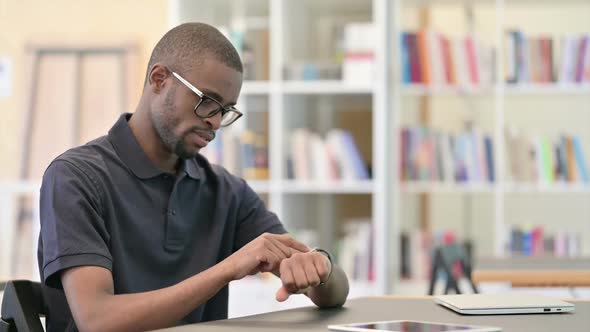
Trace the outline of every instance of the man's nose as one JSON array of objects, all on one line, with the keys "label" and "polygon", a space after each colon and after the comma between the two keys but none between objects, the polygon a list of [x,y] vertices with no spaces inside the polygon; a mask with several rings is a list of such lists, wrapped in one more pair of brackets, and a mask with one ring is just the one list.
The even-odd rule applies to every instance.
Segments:
[{"label": "man's nose", "polygon": [[209,127],[210,128],[214,130],[218,130],[220,127],[221,126],[222,112],[218,112],[218,113],[211,117],[205,118],[205,121]]}]

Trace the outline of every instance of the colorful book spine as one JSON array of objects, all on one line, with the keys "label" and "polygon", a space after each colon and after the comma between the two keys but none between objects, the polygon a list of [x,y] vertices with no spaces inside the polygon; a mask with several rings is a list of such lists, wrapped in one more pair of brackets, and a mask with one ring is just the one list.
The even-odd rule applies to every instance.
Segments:
[{"label": "colorful book spine", "polygon": [[584,183],[590,183],[589,173],[588,172],[588,168],[583,152],[581,144],[579,137],[575,136],[572,139],[573,147],[575,156],[575,160],[580,176],[580,180]]}]

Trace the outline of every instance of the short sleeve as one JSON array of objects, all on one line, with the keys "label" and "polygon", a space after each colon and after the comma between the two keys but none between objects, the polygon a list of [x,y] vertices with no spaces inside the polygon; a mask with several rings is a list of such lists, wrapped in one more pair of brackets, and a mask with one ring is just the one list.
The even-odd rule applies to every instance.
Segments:
[{"label": "short sleeve", "polygon": [[238,209],[238,215],[236,239],[234,251],[238,250],[245,245],[260,235],[264,233],[283,234],[287,232],[276,215],[268,210],[262,200],[244,180],[240,180],[243,186],[241,192],[240,203]]},{"label": "short sleeve", "polygon": [[41,278],[47,285],[57,288],[61,288],[60,272],[68,268],[79,266],[100,266],[112,270],[112,258],[108,248],[110,237],[101,214],[100,192],[96,181],[80,168],[69,161],[56,160],[48,168],[43,177],[40,200],[40,215],[41,227],[39,245],[39,261]]}]

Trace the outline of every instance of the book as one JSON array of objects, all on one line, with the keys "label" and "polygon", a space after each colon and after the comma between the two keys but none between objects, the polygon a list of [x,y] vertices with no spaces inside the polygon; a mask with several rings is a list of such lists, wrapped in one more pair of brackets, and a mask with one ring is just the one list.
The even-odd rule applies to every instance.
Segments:
[{"label": "book", "polygon": [[308,129],[302,128],[294,130],[291,134],[291,151],[293,167],[293,174],[295,179],[306,181],[312,179],[311,170],[311,150],[309,140],[311,134]]},{"label": "book", "polygon": [[561,62],[560,67],[559,78],[559,82],[563,84],[573,83],[575,81],[576,65],[576,61],[575,57],[577,54],[576,50],[577,48],[577,41],[575,37],[570,35],[567,35],[562,38]]},{"label": "book", "polygon": [[348,81],[356,83],[363,82],[369,83],[373,81],[375,74],[375,58],[374,54],[376,42],[376,34],[374,24],[370,22],[355,22],[353,23],[347,23],[344,27],[344,59],[342,65],[342,77],[343,81]]},{"label": "book", "polygon": [[584,77],[585,63],[583,62],[587,61],[586,56],[587,50],[590,46],[588,45],[590,37],[586,35],[581,37],[579,42],[576,59],[575,82],[580,83],[584,81]]},{"label": "book", "polygon": [[586,183],[590,183],[590,180],[588,171],[588,167],[586,163],[586,160],[584,156],[580,140],[578,136],[573,136],[572,139],[573,148],[575,156],[575,162],[577,167],[576,168],[580,177],[581,182]]},{"label": "book", "polygon": [[409,33],[403,32],[401,37],[400,54],[401,58],[402,78],[402,82],[406,84],[412,83],[411,62],[412,56],[411,58],[410,48]]}]

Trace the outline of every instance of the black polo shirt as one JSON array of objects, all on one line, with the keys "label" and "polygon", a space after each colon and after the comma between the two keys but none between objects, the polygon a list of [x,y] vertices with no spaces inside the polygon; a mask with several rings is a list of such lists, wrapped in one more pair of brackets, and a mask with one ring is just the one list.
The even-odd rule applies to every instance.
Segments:
[{"label": "black polo shirt", "polygon": [[[267,210],[263,202],[245,181],[230,174],[223,168],[209,163],[200,155],[193,159],[184,161],[176,175],[161,171],[150,161],[137,142],[127,123],[131,115],[123,114],[107,135],[68,151],[56,158],[45,171],[41,189],[41,231],[39,240],[38,259],[41,278],[48,286],[61,288],[60,271],[77,266],[101,266],[112,271],[115,294],[137,293],[154,290],[173,285],[215,265],[264,232],[279,233],[286,232],[275,215]],[[228,290],[227,285],[205,304],[199,307],[182,320],[180,324],[192,323],[227,318]],[[69,313],[49,316],[50,326],[62,329],[73,322]]]}]

